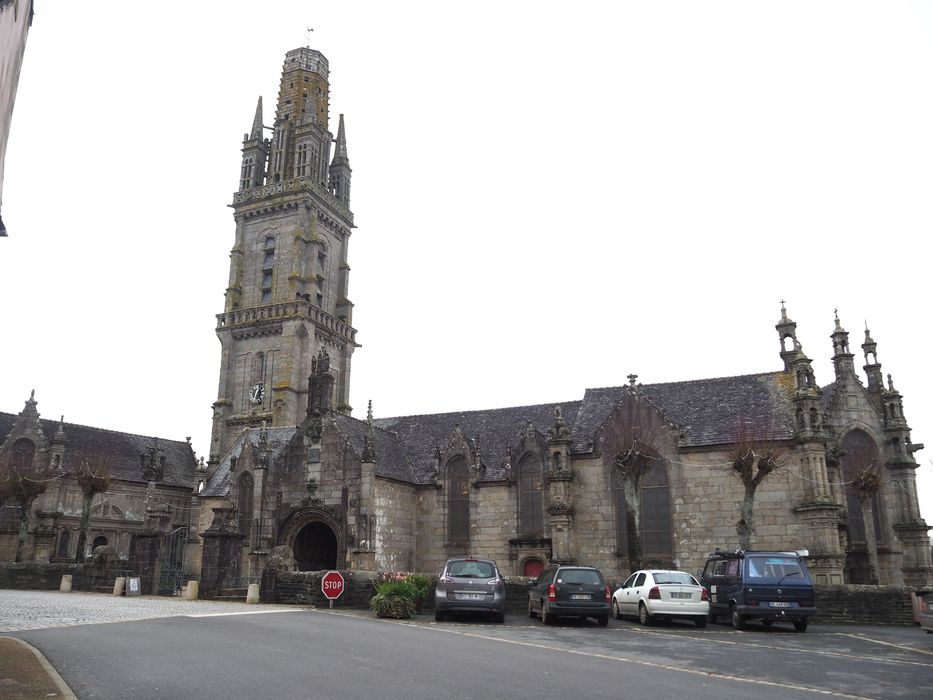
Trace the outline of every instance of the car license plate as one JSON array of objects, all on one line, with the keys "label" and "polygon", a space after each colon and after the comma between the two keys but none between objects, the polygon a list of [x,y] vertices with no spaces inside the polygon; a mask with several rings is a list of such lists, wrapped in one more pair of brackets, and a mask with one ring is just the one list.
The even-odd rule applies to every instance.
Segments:
[{"label": "car license plate", "polygon": [[669,596],[673,599],[690,599],[693,595],[689,593],[684,593],[672,592]]},{"label": "car license plate", "polygon": [[778,608],[784,608],[791,607],[791,604],[788,602],[771,602],[769,607]]},{"label": "car license plate", "polygon": [[466,593],[462,594],[458,594],[456,599],[463,600],[483,600],[485,596],[483,594],[475,593]]},{"label": "car license plate", "polygon": [[571,599],[574,600],[590,600],[591,596],[587,594],[573,594],[575,595],[571,595]]}]

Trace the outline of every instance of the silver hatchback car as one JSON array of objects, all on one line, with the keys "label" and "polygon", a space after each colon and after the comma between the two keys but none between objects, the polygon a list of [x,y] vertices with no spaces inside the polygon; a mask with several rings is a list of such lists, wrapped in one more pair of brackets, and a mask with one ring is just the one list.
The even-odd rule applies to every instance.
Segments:
[{"label": "silver hatchback car", "polygon": [[505,583],[494,561],[468,557],[448,559],[435,589],[435,619],[442,622],[449,613],[482,613],[491,615],[493,620],[500,623],[504,621],[506,604]]}]

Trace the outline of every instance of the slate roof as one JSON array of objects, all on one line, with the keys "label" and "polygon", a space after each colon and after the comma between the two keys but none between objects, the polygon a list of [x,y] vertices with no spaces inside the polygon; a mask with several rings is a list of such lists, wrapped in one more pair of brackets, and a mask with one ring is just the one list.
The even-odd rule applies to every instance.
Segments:
[{"label": "slate roof", "polygon": [[[374,424],[397,435],[402,449],[413,467],[415,483],[429,483],[433,480],[436,448],[446,446],[455,426],[459,425],[465,437],[472,438],[479,436],[479,447],[482,463],[487,467],[483,481],[504,479],[507,447],[518,442],[518,433],[530,423],[539,431],[545,434],[554,423],[554,408],[560,404],[567,426],[572,425],[576,417],[580,401],[566,402],[475,411],[375,419]],[[386,458],[377,450],[377,465],[383,464]]]},{"label": "slate roof", "polygon": [[[225,496],[229,492],[231,475],[230,463],[233,458],[238,459],[247,443],[254,445],[258,444],[261,428],[250,428],[242,432],[214,471],[209,477],[201,496]],[[266,428],[270,460],[273,461],[280,456],[289,442],[297,431],[297,427],[282,427]]]},{"label": "slate roof", "polygon": [[[554,407],[560,404],[566,424],[571,428],[572,453],[592,452],[594,433],[627,391],[626,386],[586,389],[583,400],[477,411],[384,418],[373,421],[376,425],[397,435],[402,450],[413,468],[415,483],[430,483],[433,478],[436,448],[445,448],[455,426],[459,425],[466,438],[478,438],[482,463],[486,468],[483,480],[489,481],[504,478],[507,448],[518,443],[518,434],[530,422],[544,434],[554,424]],[[680,444],[685,447],[725,444],[735,441],[738,431],[751,429],[758,438],[791,439],[794,431],[794,412],[791,387],[784,372],[768,373],[689,381],[642,385],[637,389],[678,426],[681,436]],[[387,457],[377,449],[377,465],[387,465]]]},{"label": "slate roof", "polygon": [[[679,427],[682,433],[681,446],[707,446],[733,442],[740,427],[746,424],[761,437],[789,439],[793,436],[794,412],[789,375],[783,372],[768,373],[678,382],[641,385],[638,390]],[[574,452],[591,452],[593,434],[626,391],[625,387],[587,389],[572,432]]]},{"label": "slate roof", "polygon": [[[397,436],[376,426],[374,431],[377,460],[377,475],[409,483],[417,483],[407,456],[401,448]],[[261,428],[250,428],[242,433],[210,477],[201,495],[206,496],[224,496],[228,494],[231,484],[231,474],[230,463],[232,458],[239,458],[247,443],[254,445],[258,443]],[[334,417],[339,431],[349,438],[351,446],[358,454],[362,454],[366,428],[366,422],[336,413]],[[298,431],[298,427],[276,427],[267,429],[267,438],[272,462],[282,456],[287,446]]]},{"label": "slate roof", "polygon": [[[376,475],[410,483],[421,483],[414,471],[410,460],[399,440],[397,435],[378,426],[374,420],[374,428],[376,463]],[[351,444],[358,454],[362,454],[367,424],[363,421],[351,417],[338,414],[336,420],[338,429],[350,438]]]},{"label": "slate roof", "polygon": [[[71,472],[79,466],[78,461],[85,455],[100,455],[109,459],[112,478],[134,482],[144,482],[140,457],[152,446],[159,448],[165,455],[165,477],[158,483],[192,488],[196,461],[194,453],[189,443],[185,442],[119,432],[98,428],[68,423],[64,423],[63,427],[66,438],[65,457],[63,467],[65,472]],[[0,412],[0,444],[4,443],[19,415]],[[59,425],[59,421],[40,419],[42,432],[50,443]]]}]

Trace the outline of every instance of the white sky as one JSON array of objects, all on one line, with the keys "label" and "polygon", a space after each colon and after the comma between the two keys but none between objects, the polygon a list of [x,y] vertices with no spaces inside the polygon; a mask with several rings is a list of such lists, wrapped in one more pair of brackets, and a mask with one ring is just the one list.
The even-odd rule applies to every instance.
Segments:
[{"label": "white sky", "polygon": [[357,228],[350,246],[350,292],[360,347],[354,357],[351,399],[359,417],[372,397],[377,417],[575,400],[589,387],[621,385],[631,371],[648,383],[780,370],[777,323],[783,297],[821,384],[831,382],[833,308],[838,308],[861,367],[864,320],[869,322],[883,367],[902,392],[914,440],[931,446],[918,454],[921,501],[927,520],[933,520],[933,387],[928,238],[933,222],[933,4],[920,2],[471,2],[313,2],[83,3],[37,0],[13,118],[2,204],[10,239],[0,239],[0,289],[3,301],[0,410],[18,413],[33,387],[44,417],[175,439],[191,436],[197,453],[206,453],[220,357],[214,315],[222,310],[234,225],[229,204],[238,181],[241,142],[261,93],[270,125],[284,53],[305,43],[305,26],[331,65],[331,119],[345,112]]}]

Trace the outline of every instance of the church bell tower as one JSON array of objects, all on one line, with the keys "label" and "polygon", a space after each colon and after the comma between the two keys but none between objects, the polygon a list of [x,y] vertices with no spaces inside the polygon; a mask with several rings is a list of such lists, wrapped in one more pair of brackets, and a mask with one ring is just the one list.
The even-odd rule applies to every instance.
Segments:
[{"label": "church bell tower", "polygon": [[328,354],[334,380],[331,407],[348,415],[351,356],[356,346],[351,303],[347,297],[348,277],[347,251],[354,218],[349,208],[350,168],[342,113],[336,140],[329,130],[329,61],[317,49],[299,48],[286,53],[272,127],[265,126],[260,97],[250,132],[244,135],[239,186],[232,203],[236,227],[224,312],[218,315],[216,331],[222,346],[218,398],[214,405],[210,460],[215,463],[227,452],[243,428],[265,424],[273,426],[298,425],[305,417],[312,362],[322,349]]}]

